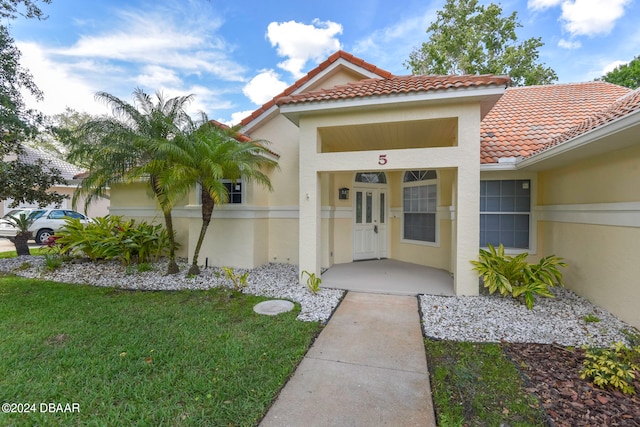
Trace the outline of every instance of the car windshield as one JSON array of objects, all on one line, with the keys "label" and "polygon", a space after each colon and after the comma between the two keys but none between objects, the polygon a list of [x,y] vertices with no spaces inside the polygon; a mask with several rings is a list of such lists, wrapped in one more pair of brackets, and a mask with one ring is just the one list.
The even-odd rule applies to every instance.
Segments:
[{"label": "car windshield", "polygon": [[36,220],[44,214],[45,210],[18,209],[14,209],[9,212],[3,216],[3,219],[9,219],[13,218],[18,219],[22,213],[25,215],[31,220]]}]

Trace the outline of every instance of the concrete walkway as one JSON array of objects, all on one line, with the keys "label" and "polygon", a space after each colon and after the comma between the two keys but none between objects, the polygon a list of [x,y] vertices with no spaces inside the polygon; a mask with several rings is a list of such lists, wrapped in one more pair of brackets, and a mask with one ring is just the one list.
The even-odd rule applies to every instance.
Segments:
[{"label": "concrete walkway", "polygon": [[261,427],[290,426],[436,426],[426,361],[419,318],[417,298],[409,296],[387,295],[349,292],[313,345],[261,423]]}]

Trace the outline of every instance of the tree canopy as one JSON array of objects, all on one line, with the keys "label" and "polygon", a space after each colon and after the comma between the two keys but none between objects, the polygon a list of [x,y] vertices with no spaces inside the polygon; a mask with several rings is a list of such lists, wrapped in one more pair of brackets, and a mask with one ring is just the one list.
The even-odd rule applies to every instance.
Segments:
[{"label": "tree canopy", "polygon": [[610,83],[634,89],[640,88],[640,54],[628,63],[621,65],[606,74],[599,79]]},{"label": "tree canopy", "polygon": [[[42,98],[42,93],[34,83],[29,72],[20,65],[20,52],[13,40],[6,25],[0,25],[0,161],[0,200],[13,199],[11,207],[23,203],[44,205],[61,203],[64,198],[62,195],[49,191],[50,187],[65,182],[60,172],[45,165],[41,161],[34,164],[24,162],[22,144],[26,139],[34,136],[37,132],[37,126],[43,117],[35,111],[25,107],[21,91],[26,90],[37,98]],[[19,15],[29,18],[45,19],[43,13],[32,0],[3,0],[0,4],[0,17],[11,20]],[[19,7],[22,4],[26,9],[23,13]],[[51,0],[42,0],[47,4]]]},{"label": "tree canopy", "polygon": [[461,74],[482,74],[509,75],[514,85],[521,86],[543,84],[550,84],[558,80],[554,70],[538,62],[539,54],[538,49],[544,45],[540,38],[530,38],[522,42],[517,40],[516,29],[522,27],[515,12],[508,16],[503,16],[503,11],[500,6],[492,3],[487,6],[479,5],[477,0],[448,0],[441,11],[437,11],[437,18],[427,29],[429,40],[413,51],[405,65],[415,74],[434,74],[438,75]]}]

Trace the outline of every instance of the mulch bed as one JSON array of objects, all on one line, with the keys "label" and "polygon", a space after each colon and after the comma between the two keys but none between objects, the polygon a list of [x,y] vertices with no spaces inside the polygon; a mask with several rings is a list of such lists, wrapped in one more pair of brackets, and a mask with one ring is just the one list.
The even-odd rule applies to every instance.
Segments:
[{"label": "mulch bed", "polygon": [[[537,396],[549,417],[549,424],[559,427],[592,426],[623,426],[640,427],[640,399],[637,395],[626,395],[618,391],[608,389],[604,390],[595,386],[589,381],[581,379],[579,373],[583,366],[584,350],[579,348],[571,349],[551,344],[504,344],[505,349],[524,375],[527,382],[527,390]],[[640,378],[636,378],[634,382],[636,393],[640,393]]]}]

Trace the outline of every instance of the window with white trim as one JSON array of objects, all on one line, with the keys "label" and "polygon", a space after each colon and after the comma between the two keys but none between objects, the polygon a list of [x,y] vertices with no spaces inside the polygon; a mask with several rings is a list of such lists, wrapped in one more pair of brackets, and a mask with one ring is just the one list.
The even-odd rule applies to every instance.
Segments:
[{"label": "window with white trim", "polygon": [[481,182],[480,195],[480,247],[486,247],[490,244],[496,247],[502,243],[505,248],[524,249],[529,249],[530,231],[531,204],[530,200],[531,184],[530,180],[486,180]]},{"label": "window with white trim", "polygon": [[435,170],[418,170],[405,172],[403,182],[403,239],[409,240],[436,243],[436,229],[437,223],[436,219],[437,203],[437,174]]},{"label": "window with white trim", "polygon": [[[227,191],[229,204],[243,204],[243,186],[242,180],[233,180],[223,179],[221,181],[225,187]],[[201,185],[198,183],[196,186],[196,199],[198,205],[202,204]]]}]

